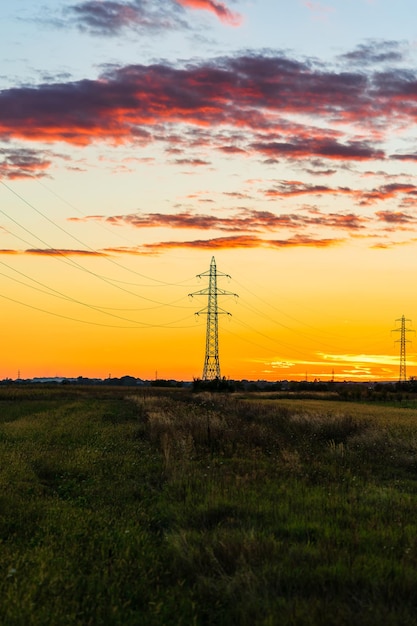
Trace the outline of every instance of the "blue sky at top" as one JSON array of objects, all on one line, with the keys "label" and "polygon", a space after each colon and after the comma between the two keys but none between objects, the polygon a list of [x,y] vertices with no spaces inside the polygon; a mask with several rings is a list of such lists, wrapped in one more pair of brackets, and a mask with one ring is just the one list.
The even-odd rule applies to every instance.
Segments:
[{"label": "blue sky at top", "polygon": [[[111,63],[123,64],[169,59],[172,63],[201,56],[206,57],[246,50],[284,50],[291,56],[315,57],[323,61],[334,61],[337,56],[373,40],[397,42],[408,56],[416,59],[417,31],[416,22],[412,17],[415,12],[415,3],[411,0],[338,0],[323,2],[303,0],[243,0],[229,5],[243,16],[240,28],[233,28],[220,22],[213,13],[174,6],[156,21],[156,10],[148,11],[150,16],[145,26],[129,21],[119,27],[104,28],[104,20],[95,24],[88,21],[86,14],[76,13],[75,8],[87,3],[48,1],[36,3],[30,0],[20,0],[16,3],[2,3],[0,10],[0,53],[3,69],[0,73],[1,84],[5,86],[23,81],[36,83],[52,76],[68,76],[75,79],[97,76],[101,65]],[[167,7],[171,3],[154,1],[141,4]]]}]

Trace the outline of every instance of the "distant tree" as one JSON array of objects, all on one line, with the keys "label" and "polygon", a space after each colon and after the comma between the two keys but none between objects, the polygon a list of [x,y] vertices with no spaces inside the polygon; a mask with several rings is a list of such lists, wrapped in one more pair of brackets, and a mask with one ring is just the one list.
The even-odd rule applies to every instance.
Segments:
[{"label": "distant tree", "polygon": [[231,392],[235,391],[235,381],[229,381],[224,377],[222,378],[216,378],[212,380],[208,381],[194,378],[193,383],[193,391],[197,392],[198,391],[223,392]]}]

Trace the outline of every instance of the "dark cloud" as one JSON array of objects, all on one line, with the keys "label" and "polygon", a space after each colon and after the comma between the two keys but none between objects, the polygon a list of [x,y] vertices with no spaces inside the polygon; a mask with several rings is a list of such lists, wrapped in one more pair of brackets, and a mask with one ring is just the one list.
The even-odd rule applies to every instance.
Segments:
[{"label": "dark cloud", "polygon": [[313,176],[330,176],[336,173],[337,171],[336,169],[332,168],[325,168],[321,169],[317,168],[307,168],[309,167],[305,168],[305,172]]},{"label": "dark cloud", "polygon": [[219,147],[219,150],[226,154],[236,154],[240,155],[241,154],[247,154],[247,151],[243,149],[236,146],[230,145],[224,145]]},{"label": "dark cloud", "polygon": [[391,159],[407,161],[413,161],[411,162],[417,161],[417,153],[409,153],[407,154],[398,154],[390,155]]},{"label": "dark cloud", "polygon": [[211,162],[200,159],[187,159],[183,158],[185,159],[176,159],[175,162],[178,165],[182,165],[201,166],[206,166],[211,164],[209,163]]},{"label": "dark cloud", "polygon": [[93,216],[82,218],[70,218],[71,221],[84,221],[95,220],[104,221],[113,225],[128,225],[137,228],[154,228],[158,227],[178,229],[219,230],[235,231],[236,230],[254,230],[267,227],[261,225],[262,217],[260,220],[256,219],[256,215],[240,215],[233,217],[221,217],[209,214],[197,214],[189,212],[180,212],[182,213],[170,214],[157,213],[109,216],[111,217]]},{"label": "dark cloud", "polygon": [[293,141],[287,142],[273,142],[253,143],[251,147],[256,151],[268,156],[277,159],[284,157],[288,158],[301,159],[309,158],[314,156],[335,160],[352,160],[359,161],[384,158],[384,152],[369,145],[369,142],[352,141],[344,144],[334,140],[328,139],[318,140],[294,139]]},{"label": "dark cloud", "polygon": [[0,178],[12,179],[25,178],[40,178],[46,176],[46,171],[50,168],[52,161],[50,156],[38,151],[22,148],[11,148],[0,148]]},{"label": "dark cloud", "polygon": [[242,209],[229,216],[218,216],[210,214],[201,214],[190,212],[184,212],[173,214],[154,213],[122,215],[106,217],[102,216],[91,216],[83,218],[70,218],[71,221],[103,221],[115,226],[126,225],[138,228],[154,228],[159,227],[177,229],[195,229],[204,231],[213,230],[251,233],[270,232],[285,229],[296,229],[300,230],[316,226],[333,228],[345,230],[357,230],[367,227],[368,219],[353,213],[327,213],[314,209],[307,210],[307,212],[277,214],[272,212],[247,209]]},{"label": "dark cloud", "polygon": [[23,252],[26,254],[37,256],[77,256],[98,257],[102,257],[107,255],[101,251],[97,251],[78,249],[63,249],[51,248],[39,249],[28,249]]},{"label": "dark cloud", "polygon": [[359,44],[355,49],[339,56],[340,59],[346,62],[350,65],[357,65],[361,67],[368,65],[374,65],[379,63],[386,64],[392,64],[400,62],[404,60],[404,54],[401,43],[394,41],[376,41],[372,40],[365,43]]},{"label": "dark cloud", "polygon": [[379,220],[389,224],[407,225],[411,223],[415,223],[417,218],[403,212],[397,211],[379,211],[375,213]]},{"label": "dark cloud", "polygon": [[316,209],[309,210],[310,216],[305,220],[305,224],[311,226],[330,227],[330,228],[355,231],[369,227],[370,220],[363,216],[351,212],[349,213],[326,213]]},{"label": "dark cloud", "polygon": [[391,199],[404,194],[406,195],[417,196],[417,188],[415,185],[408,183],[389,183],[368,191],[363,191],[361,195],[361,205],[370,205],[376,202]]},{"label": "dark cloud", "polygon": [[407,199],[417,200],[417,188],[414,184],[408,183],[390,183],[381,185],[370,190],[354,189],[347,187],[332,187],[328,185],[322,185],[306,183],[299,181],[282,181],[263,191],[266,198],[281,198],[294,197],[306,195],[310,196],[315,195],[322,196],[326,195],[343,196],[349,196],[362,206],[367,206],[399,197]]},{"label": "dark cloud", "polygon": [[251,199],[251,196],[245,193],[244,193],[237,191],[233,191],[235,192],[223,192],[223,195],[236,199],[241,200],[246,200]]},{"label": "dark cloud", "polygon": [[[248,56],[219,58],[178,68],[165,63],[109,68],[96,80],[48,83],[32,87],[26,86],[0,91],[0,139],[22,139],[30,141],[63,142],[83,146],[102,140],[117,144],[128,142],[145,144],[158,141],[167,143],[171,151],[209,146],[231,155],[240,153],[262,155],[271,163],[280,159],[355,162],[387,158],[379,143],[394,125],[413,123],[417,114],[417,76],[410,71],[377,73],[341,73],[326,71],[309,63],[278,56]],[[306,124],[292,122],[295,117],[305,116]],[[315,128],[311,122],[315,119],[320,123]]]},{"label": "dark cloud", "polygon": [[228,25],[238,26],[242,20],[240,15],[230,10],[225,3],[215,0],[134,0],[124,2],[115,0],[87,0],[69,6],[66,11],[70,16],[72,20],[81,30],[102,36],[115,36],[128,29],[152,33],[163,30],[184,29],[188,28],[188,24],[185,18],[185,9],[193,9],[207,11],[217,16],[219,20]]},{"label": "dark cloud", "polygon": [[355,192],[348,188],[341,187],[335,188],[325,185],[321,185],[306,183],[299,181],[281,181],[273,187],[264,191],[265,196],[274,198],[275,197],[294,197],[302,195],[324,195],[328,194],[333,195],[354,195]]},{"label": "dark cloud", "polygon": [[121,2],[106,0],[89,0],[71,6],[67,9],[76,24],[82,29],[98,35],[110,36],[117,35],[125,29],[141,29],[152,32],[177,28],[184,28],[186,24],[179,14],[175,2],[160,2],[153,0],[137,0],[130,2]]}]

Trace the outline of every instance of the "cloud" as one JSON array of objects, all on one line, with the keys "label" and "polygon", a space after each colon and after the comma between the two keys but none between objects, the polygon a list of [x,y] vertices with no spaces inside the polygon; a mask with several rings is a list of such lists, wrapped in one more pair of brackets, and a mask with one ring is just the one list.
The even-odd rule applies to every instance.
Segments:
[{"label": "cloud", "polygon": [[306,220],[305,224],[323,227],[328,227],[338,229],[355,231],[366,228],[369,228],[369,224],[370,220],[366,217],[351,212],[349,213],[325,213],[315,209],[310,211],[311,217]]},{"label": "cloud", "polygon": [[315,238],[309,236],[297,235],[293,237],[285,240],[269,240],[268,243],[270,247],[278,248],[299,247],[310,247],[325,248],[334,246],[338,245],[344,241],[342,239],[334,238]]},{"label": "cloud", "polygon": [[211,164],[209,163],[211,162],[196,158],[194,159],[188,159],[184,158],[182,159],[176,159],[175,162],[177,165],[181,165],[202,166],[206,166]]},{"label": "cloud", "polygon": [[67,257],[71,256],[84,257],[103,257],[108,256],[108,251],[106,250],[73,249],[45,248],[31,248],[22,250],[20,249],[4,249],[0,249],[0,256],[5,255],[26,255],[38,257]]},{"label": "cloud", "polygon": [[23,148],[0,148],[0,180],[3,178],[7,179],[40,178],[46,176],[46,171],[51,167],[52,161],[50,155],[43,154],[39,151]]},{"label": "cloud", "polygon": [[309,210],[307,215],[300,213],[292,213],[276,214],[269,211],[262,211],[246,209],[242,209],[229,216],[221,216],[203,213],[183,212],[172,214],[157,213],[133,214],[110,216],[88,216],[83,218],[73,217],[68,219],[73,222],[94,221],[102,221],[115,226],[126,225],[138,228],[150,228],[195,229],[204,231],[211,230],[248,232],[252,233],[276,231],[282,229],[302,229],[312,226],[339,228],[345,230],[356,230],[367,227],[368,219],[352,213],[344,214],[332,213],[328,214],[315,210]]},{"label": "cloud", "polygon": [[224,23],[234,26],[239,26],[242,22],[242,16],[234,12],[227,8],[226,4],[217,0],[176,0],[176,2],[182,6],[194,9],[199,9],[209,11],[213,13]]},{"label": "cloud", "polygon": [[155,213],[151,214],[127,216],[121,216],[123,221],[127,221],[130,225],[141,228],[144,227],[167,227],[171,228],[208,230],[218,228],[223,229],[225,225],[229,223],[228,219],[215,216],[208,214],[195,214],[187,212],[176,214],[167,214]]},{"label": "cloud", "polygon": [[409,153],[407,154],[396,154],[390,155],[391,159],[407,161],[417,161],[417,153]]},{"label": "cloud", "polygon": [[102,257],[107,255],[101,251],[86,250],[80,249],[62,249],[52,248],[38,249],[28,249],[24,251],[24,254],[32,255],[37,256],[44,256],[48,257],[53,256],[75,256],[98,257]]},{"label": "cloud", "polygon": [[[0,141],[57,142],[85,146],[105,141],[113,145],[129,143],[138,146],[161,142],[167,146],[167,157],[177,155],[177,165],[208,165],[209,160],[190,154],[190,150],[216,149],[232,158],[240,155],[260,157],[272,164],[279,160],[301,163],[319,163],[323,173],[329,174],[334,170],[324,166],[327,162],[345,164],[388,159],[384,140],[397,126],[410,127],[414,122],[416,114],[417,75],[408,70],[377,72],[363,70],[356,72],[336,72],[308,61],[301,61],[278,55],[253,54],[200,61],[176,67],[168,63],[109,67],[96,79],[42,83],[36,86],[24,86],[0,90]],[[378,198],[370,193],[363,201],[372,202]],[[410,158],[398,153],[397,158]]]},{"label": "cloud", "polygon": [[271,213],[259,213],[254,211],[239,213],[234,216],[226,217],[222,217],[210,214],[200,214],[189,212],[184,212],[173,214],[154,213],[142,214],[131,214],[106,217],[100,216],[88,216],[84,218],[68,218],[72,221],[104,221],[113,225],[128,225],[137,228],[154,228],[159,227],[177,229],[217,230],[230,231],[249,231],[266,230],[273,227],[273,221],[277,226],[279,221],[286,224],[289,222],[285,219],[281,220]]},{"label": "cloud", "polygon": [[265,244],[262,239],[255,236],[243,235],[236,235],[236,236],[213,238],[205,240],[200,239],[189,241],[168,241],[149,244],[145,244],[143,248],[156,252],[162,250],[176,248],[192,248],[208,250],[223,249],[250,248],[256,248],[261,247]]},{"label": "cloud", "polygon": [[389,249],[401,246],[412,245],[416,244],[417,238],[412,238],[406,241],[381,241],[377,242],[371,246],[372,249],[383,250]]},{"label": "cloud", "polygon": [[374,65],[379,63],[388,64],[392,64],[400,62],[404,60],[404,53],[401,43],[396,41],[380,41],[370,40],[366,43],[360,44],[353,50],[339,56],[340,59],[346,62],[351,66],[353,64],[363,67],[369,65]]},{"label": "cloud", "polygon": [[362,205],[370,205],[376,202],[391,199],[403,194],[410,196],[417,196],[417,188],[415,185],[408,183],[389,183],[362,193],[361,202]]},{"label": "cloud", "polygon": [[279,240],[268,239],[268,240],[256,236],[236,235],[236,236],[213,238],[205,240],[200,239],[189,241],[169,241],[150,244],[145,244],[142,248],[153,252],[157,252],[168,249],[177,248],[188,248],[210,250],[222,249],[277,248],[302,247],[315,247],[320,248],[338,245],[343,240],[337,239],[332,239],[316,238],[304,236],[296,236],[291,238]]},{"label": "cloud", "polygon": [[379,211],[375,213],[379,220],[391,224],[399,225],[414,223],[417,221],[417,218],[415,217],[399,211]]},{"label": "cloud", "polygon": [[361,206],[369,206],[375,203],[397,198],[399,196],[405,196],[405,200],[417,201],[417,188],[414,184],[401,182],[384,184],[369,190],[356,189],[352,189],[348,187],[332,187],[328,185],[305,183],[301,181],[281,181],[263,192],[266,198],[288,198],[306,195],[310,196],[313,195],[323,196],[327,195],[340,196],[349,196],[355,200]]},{"label": "cloud", "polygon": [[186,28],[186,24],[180,17],[175,9],[175,2],[160,2],[153,0],[137,0],[130,2],[122,2],[106,0],[88,0],[67,7],[67,11],[77,26],[82,30],[96,35],[107,36],[119,35],[123,30],[130,29],[146,31],[151,33],[156,31]]},{"label": "cloud", "polygon": [[220,150],[226,154],[247,154],[247,151],[243,149],[236,146],[230,145],[224,145],[219,147],[219,151]]},{"label": "cloud", "polygon": [[334,188],[324,185],[317,185],[306,183],[299,181],[281,181],[275,186],[264,191],[266,197],[294,197],[302,195],[324,195],[328,194],[333,195],[351,195],[355,192],[348,188]]},{"label": "cloud", "polygon": [[[306,204],[291,212],[254,209],[246,207],[238,207],[227,212],[182,210],[175,212],[140,212],[128,214],[109,215],[95,215],[67,218],[73,222],[83,222],[98,221],[117,227],[129,227],[137,229],[169,229],[177,231],[193,231],[212,234],[232,233],[232,237],[211,237],[202,244],[200,238],[194,243],[185,246],[200,245],[208,247],[229,246],[233,243],[242,247],[242,242],[256,242],[256,246],[281,247],[307,246],[324,247],[346,242],[346,236],[369,241],[370,247],[387,248],[391,244],[380,237],[386,233],[417,232],[417,209],[410,205],[407,210],[384,209],[365,216],[358,211],[333,211]],[[300,192],[308,193],[310,187],[296,181],[281,181],[273,192],[279,194],[278,188],[282,189],[284,199]],[[342,189],[342,193],[354,198],[361,197],[361,190]],[[271,239],[264,235],[278,232],[292,235],[290,237]],[[191,194],[190,199],[202,202],[201,194]],[[332,233],[330,237],[323,237],[323,228]],[[182,242],[177,241],[166,246],[182,246]],[[405,244],[410,242],[396,241],[395,245]],[[333,193],[332,188],[326,189],[326,193]],[[247,199],[238,195],[238,200]]]},{"label": "cloud", "polygon": [[367,141],[353,141],[343,144],[332,139],[314,140],[294,139],[293,141],[287,142],[259,142],[252,144],[252,148],[270,158],[279,158],[284,157],[298,159],[302,159],[314,157],[318,157],[337,160],[350,160],[359,161],[384,158],[384,151],[371,147]]},{"label": "cloud", "polygon": [[313,165],[313,167],[307,167],[305,168],[305,172],[313,176],[330,176],[336,173],[337,169],[333,168],[319,167],[317,165]]},{"label": "cloud", "polygon": [[116,36],[129,29],[152,33],[164,30],[187,29],[188,25],[180,9],[204,10],[212,13],[222,22],[231,26],[239,26],[242,21],[242,17],[228,8],[224,2],[213,0],[132,0],[128,2],[113,0],[87,0],[68,6],[66,12],[74,23],[83,31],[102,36]]}]

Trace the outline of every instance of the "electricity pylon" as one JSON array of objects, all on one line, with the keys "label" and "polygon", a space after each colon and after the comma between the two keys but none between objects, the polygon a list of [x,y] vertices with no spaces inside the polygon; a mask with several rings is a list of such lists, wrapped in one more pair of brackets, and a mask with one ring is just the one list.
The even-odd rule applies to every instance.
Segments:
[{"label": "electricity pylon", "polygon": [[197,275],[198,278],[209,276],[209,284],[208,288],[189,294],[191,297],[199,295],[208,295],[208,300],[207,307],[197,312],[195,315],[207,315],[206,342],[205,358],[202,379],[205,380],[210,380],[221,379],[220,369],[218,338],[218,316],[221,314],[232,315],[228,312],[219,308],[217,300],[218,296],[223,296],[227,295],[237,297],[237,294],[223,290],[217,287],[217,277],[222,276],[230,279],[229,275],[217,271],[214,255],[211,260],[210,269],[202,274]]},{"label": "electricity pylon", "polygon": [[406,322],[411,322],[411,320],[406,318],[403,314],[402,317],[395,320],[397,322],[401,322],[400,327],[396,328],[391,332],[400,332],[400,339],[395,341],[400,343],[400,363],[399,378],[399,382],[406,382],[407,379],[406,374],[406,343],[410,343],[410,340],[406,340],[406,333],[415,331],[411,329],[406,327]]}]

